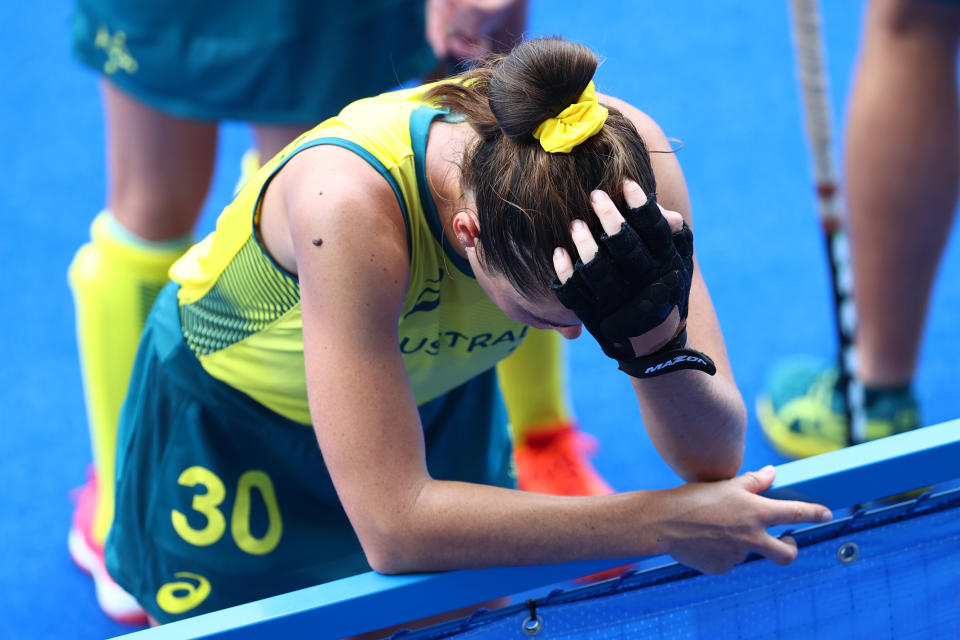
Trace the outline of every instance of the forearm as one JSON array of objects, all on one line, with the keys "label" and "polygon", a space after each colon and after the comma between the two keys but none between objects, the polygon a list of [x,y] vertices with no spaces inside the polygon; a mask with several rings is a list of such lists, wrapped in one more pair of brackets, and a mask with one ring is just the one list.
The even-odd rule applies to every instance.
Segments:
[{"label": "forearm", "polygon": [[714,377],[692,370],[683,370],[666,375],[642,380],[631,378],[641,409],[645,426],[660,454],[679,476],[689,481],[706,481],[734,477],[742,464],[746,423],[746,412],[742,398],[732,379],[722,369]]},{"label": "forearm", "polygon": [[[708,573],[726,573],[749,553],[759,553],[779,564],[790,564],[798,551],[792,539],[779,540],[765,530],[772,525],[829,521],[830,513],[824,507],[807,503],[773,500],[755,495],[771,486],[775,473],[771,466],[727,481],[685,484],[672,489],[591,497],[559,497],[471,484],[426,480],[411,500],[391,500],[391,528],[375,544],[367,537],[363,545],[372,567],[385,574],[513,565],[545,564],[604,557],[617,558],[668,553],[682,563]],[[395,504],[409,504],[408,508],[397,511]]]},{"label": "forearm", "polygon": [[663,491],[634,492],[598,497],[569,497],[530,493],[476,484],[428,480],[405,511],[390,518],[389,530],[381,530],[376,537],[362,540],[371,566],[385,574],[498,566],[543,564],[606,557],[626,557],[664,553],[665,547],[658,527],[666,518],[666,495]]}]

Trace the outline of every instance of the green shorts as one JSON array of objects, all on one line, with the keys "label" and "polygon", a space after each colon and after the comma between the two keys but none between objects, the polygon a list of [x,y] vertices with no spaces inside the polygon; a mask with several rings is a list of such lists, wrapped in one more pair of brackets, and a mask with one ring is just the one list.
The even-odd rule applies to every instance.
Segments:
[{"label": "green shorts", "polygon": [[[143,334],[118,430],[115,520],[105,545],[108,572],[158,621],[166,622],[329,581],[369,570],[362,549],[338,500],[311,427],[285,419],[235,389],[207,375],[181,337],[175,285],[170,284],[159,295]],[[491,370],[419,408],[424,427],[428,468],[434,478],[513,487],[511,446],[495,376]]]},{"label": "green shorts", "polygon": [[345,2],[330,0],[231,0],[227,2],[155,0],[77,0],[73,21],[72,51],[80,62],[104,74],[119,88],[156,109],[180,117],[204,120],[235,120],[260,123],[314,124],[334,115],[352,101],[384,92],[411,78],[423,76],[438,64],[425,38],[424,0],[368,0]]}]

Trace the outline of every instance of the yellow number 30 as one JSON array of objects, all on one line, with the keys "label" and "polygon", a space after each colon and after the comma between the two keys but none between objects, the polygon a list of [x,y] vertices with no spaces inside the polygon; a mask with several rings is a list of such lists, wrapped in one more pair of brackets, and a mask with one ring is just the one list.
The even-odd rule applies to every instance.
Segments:
[{"label": "yellow number 30", "polygon": [[[242,551],[254,555],[264,555],[276,548],[282,535],[282,520],[276,495],[271,479],[264,471],[250,470],[243,473],[238,479],[237,494],[231,516],[231,532],[235,542]],[[171,510],[171,518],[174,529],[182,539],[196,546],[208,546],[218,541],[226,531],[226,520],[219,507],[226,497],[225,485],[216,474],[201,466],[192,466],[183,471],[177,480],[180,485],[191,487],[200,485],[207,489],[205,493],[193,495],[191,508],[206,517],[207,523],[202,529],[195,529],[189,525],[186,515],[177,510]],[[249,519],[251,503],[251,495],[253,488],[258,490],[264,502],[268,518],[267,532],[261,537],[256,539],[251,532]]]}]

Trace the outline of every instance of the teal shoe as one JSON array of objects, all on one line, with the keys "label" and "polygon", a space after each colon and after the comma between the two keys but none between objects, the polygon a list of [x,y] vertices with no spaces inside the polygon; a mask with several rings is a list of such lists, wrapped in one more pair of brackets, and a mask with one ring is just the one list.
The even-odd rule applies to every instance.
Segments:
[{"label": "teal shoe", "polygon": [[[758,395],[756,405],[760,425],[769,442],[780,454],[793,459],[803,458],[842,448],[847,446],[849,425],[845,414],[846,402],[839,384],[839,377],[836,367],[824,367],[809,359],[794,358],[780,362],[770,377],[765,391]],[[866,440],[873,440],[914,429],[920,425],[918,405],[909,387],[894,389],[865,389]]]}]

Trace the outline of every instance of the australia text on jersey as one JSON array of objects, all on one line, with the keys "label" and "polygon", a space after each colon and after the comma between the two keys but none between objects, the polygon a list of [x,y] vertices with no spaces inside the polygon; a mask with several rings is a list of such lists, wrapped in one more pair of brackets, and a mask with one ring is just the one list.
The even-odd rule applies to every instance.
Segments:
[{"label": "australia text on jersey", "polygon": [[[431,356],[439,355],[441,350],[455,350],[464,353],[472,353],[476,350],[499,346],[501,348],[508,347],[511,352],[524,338],[528,328],[524,327],[519,333],[507,330],[497,335],[485,332],[473,335],[469,335],[456,331],[438,331],[435,337],[420,336],[416,337],[403,336],[400,340],[400,348],[402,353],[407,355],[421,352]],[[411,315],[424,312],[428,313],[436,309],[440,304],[440,287],[443,280],[444,272],[441,268],[436,279],[425,279],[426,285],[418,294],[412,307],[401,319],[406,319]]]},{"label": "australia text on jersey", "polygon": [[419,352],[432,356],[438,355],[441,351],[457,350],[466,353],[472,353],[478,349],[509,346],[510,352],[521,343],[529,328],[525,326],[518,332],[507,330],[497,335],[489,333],[481,333],[473,335],[467,335],[457,331],[441,331],[433,340],[426,337],[412,338],[408,336],[400,338],[400,348],[402,353],[407,355]]}]

